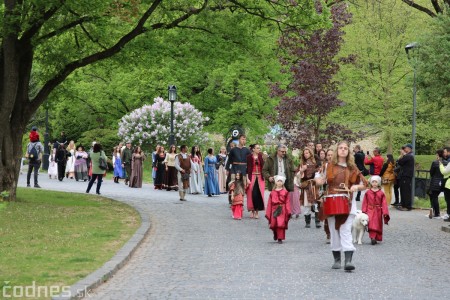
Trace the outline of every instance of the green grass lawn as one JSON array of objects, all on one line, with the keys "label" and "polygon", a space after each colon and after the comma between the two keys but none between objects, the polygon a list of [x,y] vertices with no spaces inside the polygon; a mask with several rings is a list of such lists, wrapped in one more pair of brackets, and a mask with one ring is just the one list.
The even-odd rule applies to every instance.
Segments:
[{"label": "green grass lawn", "polygon": [[47,191],[33,189],[17,188],[17,202],[0,202],[0,288],[6,285],[5,280],[12,286],[30,286],[34,281],[37,286],[66,286],[75,283],[100,267],[114,255],[134,233],[140,225],[140,216],[133,208],[119,202],[91,195]]},{"label": "green grass lawn", "polygon": [[425,170],[429,171],[432,163],[436,158],[436,155],[416,155],[415,158],[416,170]]},{"label": "green grass lawn", "polygon": [[[414,207],[419,208],[429,208],[431,207],[430,200],[429,198],[416,198],[414,201]],[[443,216],[447,207],[444,197],[440,197],[439,200],[439,206],[441,210],[441,216]]]}]

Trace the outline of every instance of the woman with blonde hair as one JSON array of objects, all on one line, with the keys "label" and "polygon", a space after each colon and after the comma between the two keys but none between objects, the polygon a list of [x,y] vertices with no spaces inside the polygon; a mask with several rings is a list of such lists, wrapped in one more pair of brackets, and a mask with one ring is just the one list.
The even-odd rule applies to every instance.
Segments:
[{"label": "woman with blonde hair", "polygon": [[314,180],[315,174],[318,169],[314,155],[313,149],[306,147],[303,150],[301,157],[301,163],[298,169],[299,171],[299,176],[301,180],[300,187],[300,204],[303,208],[302,210],[305,218],[306,228],[310,228],[311,216],[311,212],[315,212],[315,222],[316,228],[320,228],[321,226],[317,211],[314,208],[316,201],[318,197],[318,190]]},{"label": "woman with blonde hair", "polygon": [[315,181],[317,185],[323,185],[326,181],[327,185],[327,189],[325,192],[325,201],[328,195],[343,194],[342,189],[348,192],[348,199],[349,210],[348,214],[334,214],[324,215],[328,220],[331,237],[331,248],[334,259],[334,263],[332,269],[341,269],[341,250],[345,255],[345,264],[344,269],[347,271],[355,270],[355,266],[352,263],[352,257],[355,250],[352,240],[351,227],[356,214],[356,201],[353,197],[353,192],[365,190],[367,186],[367,181],[356,166],[352,155],[349,148],[349,143],[345,141],[341,141],[337,145],[336,149],[324,175],[325,176],[316,176]]},{"label": "woman with blonde hair", "polygon": [[72,139],[66,149],[70,154],[70,156],[68,156],[66,166],[65,173],[66,171],[66,178],[74,179],[75,175],[75,158],[76,146],[74,141]]}]

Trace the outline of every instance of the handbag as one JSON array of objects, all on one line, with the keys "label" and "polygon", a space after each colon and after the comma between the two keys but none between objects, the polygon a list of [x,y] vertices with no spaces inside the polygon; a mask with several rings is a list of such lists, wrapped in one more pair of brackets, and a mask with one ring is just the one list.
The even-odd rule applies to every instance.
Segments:
[{"label": "handbag", "polygon": [[99,168],[102,170],[107,170],[108,168],[106,161],[101,155],[99,158]]}]

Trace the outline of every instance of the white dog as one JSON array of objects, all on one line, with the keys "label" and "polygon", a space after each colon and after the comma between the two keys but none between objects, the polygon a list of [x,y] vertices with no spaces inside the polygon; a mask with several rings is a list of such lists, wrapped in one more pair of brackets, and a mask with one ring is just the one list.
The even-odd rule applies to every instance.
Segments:
[{"label": "white dog", "polygon": [[362,244],[362,238],[367,227],[369,220],[369,218],[367,214],[363,213],[362,212],[361,210],[357,210],[356,215],[353,221],[352,227],[352,231],[353,243],[357,243],[356,242],[360,245]]}]

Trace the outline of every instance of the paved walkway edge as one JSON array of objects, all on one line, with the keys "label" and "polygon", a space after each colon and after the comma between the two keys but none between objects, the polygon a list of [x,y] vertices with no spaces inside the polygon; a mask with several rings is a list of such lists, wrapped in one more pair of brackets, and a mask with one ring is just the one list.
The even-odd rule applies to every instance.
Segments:
[{"label": "paved walkway edge", "polygon": [[[149,216],[141,209],[128,203],[124,203],[129,205],[138,211],[141,219],[141,226],[119,251],[107,262],[100,268],[74,284],[75,285],[70,286],[70,291],[64,290],[64,292],[57,296],[52,298],[52,300],[59,300],[80,299],[89,296],[90,291],[94,289],[109,279],[128,262],[149,232],[151,228],[151,224]],[[121,201],[116,199],[112,199],[116,201]]]}]

